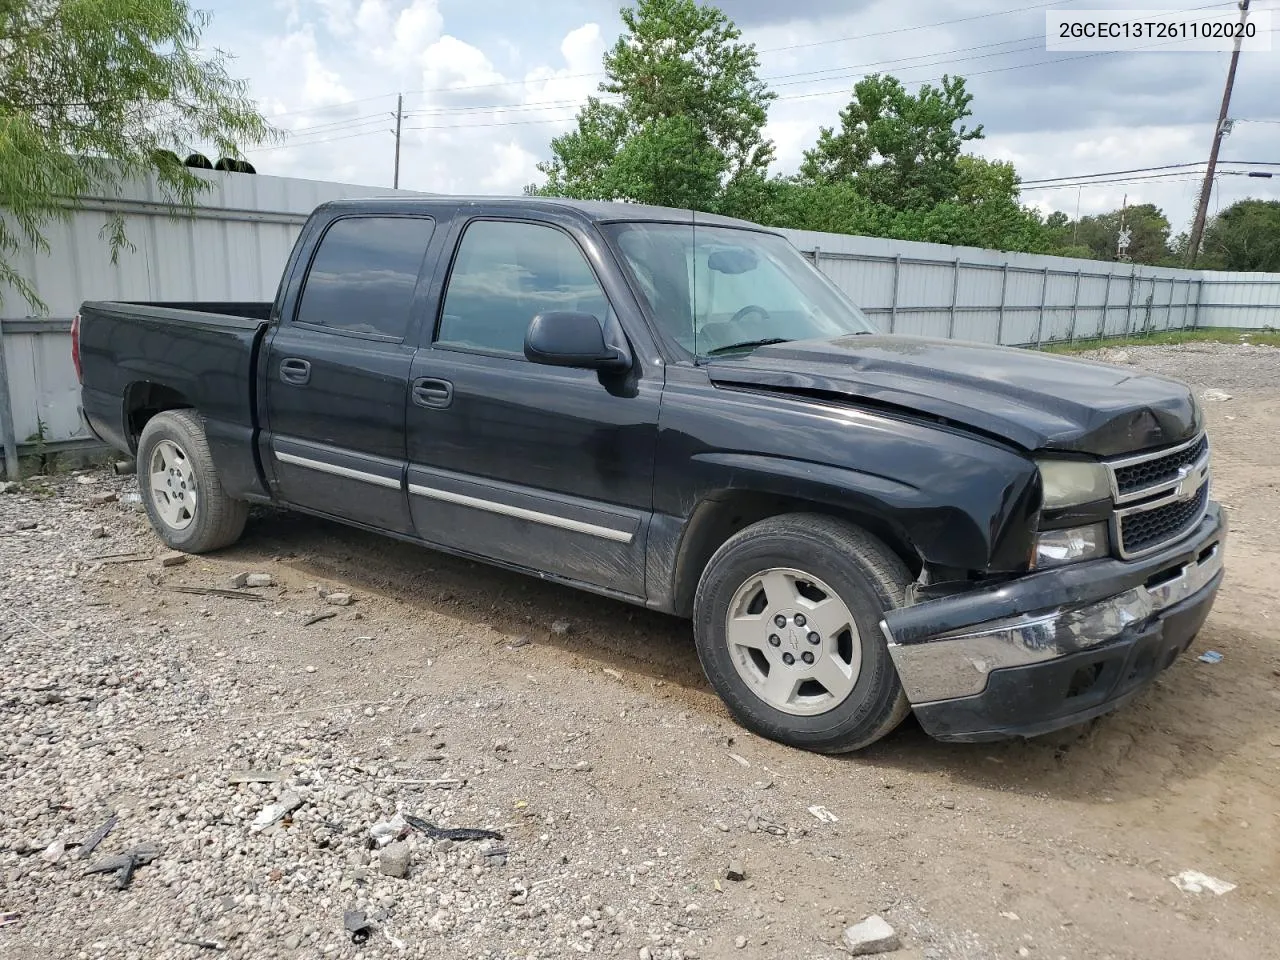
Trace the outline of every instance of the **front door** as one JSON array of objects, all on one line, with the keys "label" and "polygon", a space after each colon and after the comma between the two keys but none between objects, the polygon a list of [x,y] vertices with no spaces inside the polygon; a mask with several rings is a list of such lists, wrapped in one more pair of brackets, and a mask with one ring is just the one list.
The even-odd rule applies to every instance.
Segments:
[{"label": "front door", "polygon": [[356,216],[335,220],[324,233],[307,274],[295,315],[283,318],[267,348],[266,393],[270,451],[277,497],[288,503],[397,533],[413,533],[405,488],[405,412],[409,374],[415,346],[407,341],[419,274],[433,230],[433,221],[427,218]]},{"label": "front door", "polygon": [[429,345],[419,350],[411,365],[408,434],[410,508],[419,537],[445,546],[558,575],[631,596],[644,594],[644,548],[650,511],[661,381],[636,367],[624,374],[536,365],[523,358],[524,336],[535,314],[551,311],[579,311],[595,314],[616,337],[621,335],[609,298],[572,234],[548,223],[476,218],[465,227],[444,291],[438,326]]}]

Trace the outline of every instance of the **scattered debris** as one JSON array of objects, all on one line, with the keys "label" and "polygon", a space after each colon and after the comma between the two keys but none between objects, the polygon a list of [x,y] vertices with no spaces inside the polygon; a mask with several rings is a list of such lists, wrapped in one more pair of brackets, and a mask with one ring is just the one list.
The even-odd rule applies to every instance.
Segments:
[{"label": "scattered debris", "polygon": [[88,557],[87,560],[94,562],[99,562],[107,564],[128,563],[147,561],[152,559],[152,555],[144,553],[133,553],[108,554]]},{"label": "scattered debris", "polygon": [[281,795],[277,802],[268,806],[262,810],[251,825],[251,831],[257,833],[271,826],[284,818],[294,810],[302,806],[303,798],[294,791],[288,791]]},{"label": "scattered debris", "polygon": [[509,644],[509,648],[516,649],[528,645],[533,641],[527,636],[521,635],[512,639]]},{"label": "scattered debris", "polygon": [[50,843],[41,853],[41,858],[50,863],[57,863],[65,853],[66,849],[65,841],[58,839]]},{"label": "scattered debris", "polygon": [[183,937],[176,940],[177,943],[215,951],[226,951],[226,945],[219,941]]},{"label": "scattered debris", "polygon": [[954,800],[949,798],[942,798],[939,802],[944,809],[953,810],[956,805]]},{"label": "scattered debris", "polygon": [[776,836],[786,836],[789,831],[786,827],[770,820],[757,811],[753,811],[748,818],[746,826],[749,833],[763,832]]},{"label": "scattered debris", "polygon": [[815,805],[807,808],[809,813],[822,823],[835,823],[839,822],[839,818],[822,805]]},{"label": "scattered debris", "polygon": [[103,539],[108,536],[105,526],[98,525],[90,528],[88,532],[89,539]]},{"label": "scattered debris", "polygon": [[245,586],[252,588],[257,588],[270,587],[274,585],[274,579],[272,575],[265,573],[250,573],[245,578]]},{"label": "scattered debris", "polygon": [[310,626],[323,621],[336,618],[338,614],[334,611],[327,611],[313,615],[304,621],[304,626]]},{"label": "scattered debris", "polygon": [[[0,927],[2,927],[17,923],[21,915],[16,912],[0,912]],[[0,489],[0,493],[6,492],[2,489]]]},{"label": "scattered debris", "polygon": [[603,668],[603,673],[612,677],[620,681],[623,679],[620,672],[611,668]]},{"label": "scattered debris", "polygon": [[453,789],[465,785],[465,780],[457,778],[383,778],[380,782],[399,785],[414,785],[427,786],[439,789]]},{"label": "scattered debris", "polygon": [[1186,870],[1168,879],[1183,892],[1197,894],[1207,891],[1220,896],[1237,888],[1237,884],[1221,880],[1197,871]]},{"label": "scattered debris", "polygon": [[402,839],[407,836],[412,825],[405,816],[397,812],[387,821],[376,824],[370,828],[369,836],[375,847],[384,847],[391,842]]},{"label": "scattered debris", "polygon": [[244,770],[234,772],[228,775],[227,784],[232,785],[255,783],[281,783],[287,774],[283,771]]},{"label": "scattered debris", "polygon": [[1017,913],[1010,911],[1001,911],[999,915],[1003,918],[1013,921],[1019,921],[1020,917]]},{"label": "scattered debris", "polygon": [[174,567],[183,565],[189,562],[190,558],[188,554],[177,551],[169,551],[161,555],[160,560],[162,567]]},{"label": "scattered debris", "polygon": [[743,757],[735,753],[730,753],[729,757],[743,767],[748,768],[751,766],[749,761]]},{"label": "scattered debris", "polygon": [[144,844],[101,860],[86,869],[85,876],[100,873],[116,873],[115,885],[117,890],[122,890],[128,887],[137,868],[149,864],[159,856],[159,847],[153,844]]},{"label": "scattered debris", "polygon": [[29,531],[38,529],[39,523],[36,521],[19,521],[14,525],[18,531]]},{"label": "scattered debris", "polygon": [[374,931],[372,924],[368,921],[365,913],[358,909],[352,908],[345,911],[344,916],[344,928],[351,936],[352,943],[358,945],[362,944],[368,941]]},{"label": "scattered debris", "polygon": [[267,598],[258,595],[236,590],[229,590],[217,588],[186,586],[172,586],[167,588],[171,592],[175,592],[194,595],[214,596],[260,602],[266,602]]},{"label": "scattered debris", "polygon": [[573,768],[574,772],[591,772],[593,766],[587,761],[584,760],[576,762]]},{"label": "scattered debris", "polygon": [[1222,662],[1224,658],[1223,654],[1217,651],[1209,650],[1197,657],[1197,661],[1209,664],[1217,664]]},{"label": "scattered debris", "polygon": [[842,938],[845,946],[853,956],[867,955],[891,952],[901,948],[900,939],[890,924],[878,915],[871,915],[859,923],[845,929]]},{"label": "scattered debris", "polygon": [[473,841],[490,839],[503,840],[503,834],[497,831],[477,828],[441,828],[421,818],[411,814],[406,814],[402,817],[408,825],[434,840]]},{"label": "scattered debris", "polygon": [[103,505],[117,501],[117,495],[113,490],[104,492],[92,494],[89,498],[89,502],[94,505]]},{"label": "scattered debris", "polygon": [[742,934],[735,937],[734,945],[738,949],[743,949],[747,946],[748,938]]},{"label": "scattered debris", "polygon": [[247,572],[241,572],[232,576],[228,582],[228,588],[233,589],[242,589],[247,586],[249,575]]},{"label": "scattered debris", "polygon": [[401,841],[395,841],[383,848],[379,856],[379,865],[382,875],[403,879],[408,875],[411,853],[408,844]]},{"label": "scattered debris", "polygon": [[726,879],[731,881],[738,882],[744,881],[746,877],[745,871],[740,861],[732,859],[726,872]]},{"label": "scattered debris", "polygon": [[1208,389],[1201,394],[1203,400],[1211,402],[1223,402],[1233,400],[1233,396],[1219,389]]},{"label": "scattered debris", "polygon": [[564,620],[557,620],[551,624],[551,633],[556,636],[565,636],[571,633],[573,626],[571,622]]},{"label": "scattered debris", "polygon": [[349,606],[353,601],[352,595],[348,593],[328,593],[324,598],[327,603],[337,606]]},{"label": "scattered debris", "polygon": [[106,821],[91,833],[81,842],[78,853],[79,859],[87,859],[118,822],[117,816],[112,814]]}]

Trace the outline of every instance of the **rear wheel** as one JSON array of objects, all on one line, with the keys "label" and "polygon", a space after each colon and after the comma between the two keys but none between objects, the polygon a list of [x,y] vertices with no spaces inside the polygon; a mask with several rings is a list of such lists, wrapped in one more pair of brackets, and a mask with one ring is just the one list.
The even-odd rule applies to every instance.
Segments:
[{"label": "rear wheel", "polygon": [[192,409],[164,411],[148,421],[140,438],[137,457],[139,488],[150,520],[163,542],[171,548],[190,553],[203,553],[230,545],[241,537],[248,513],[248,504],[231,498],[225,492],[216,474],[201,419]]},{"label": "rear wheel", "polygon": [[694,628],[699,656],[708,677],[739,721],[758,734],[796,747],[832,753],[861,749],[890,733],[910,710],[878,625],[885,611],[902,605],[911,574],[901,560],[880,541],[848,523],[820,515],[789,515],[766,520],[740,531],[716,552],[704,573],[695,598]]}]

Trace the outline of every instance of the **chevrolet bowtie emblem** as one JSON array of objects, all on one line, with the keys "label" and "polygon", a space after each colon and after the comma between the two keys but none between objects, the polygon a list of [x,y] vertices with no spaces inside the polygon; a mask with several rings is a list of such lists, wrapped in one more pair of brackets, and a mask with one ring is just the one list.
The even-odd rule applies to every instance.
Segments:
[{"label": "chevrolet bowtie emblem", "polygon": [[1190,500],[1196,496],[1203,482],[1203,475],[1197,467],[1184,466],[1178,469],[1178,483],[1174,490],[1175,499],[1180,502]]}]

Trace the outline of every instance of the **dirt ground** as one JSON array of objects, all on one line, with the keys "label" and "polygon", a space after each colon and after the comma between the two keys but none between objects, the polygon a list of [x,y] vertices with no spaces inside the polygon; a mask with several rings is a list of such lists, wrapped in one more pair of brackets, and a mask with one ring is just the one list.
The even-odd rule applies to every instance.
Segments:
[{"label": "dirt ground", "polygon": [[[1226,581],[1214,612],[1192,650],[1131,706],[1090,725],[1037,741],[968,746],[936,744],[911,721],[888,740],[855,757],[821,758],[760,740],[734,725],[702,676],[685,622],[297,515],[256,514],[238,547],[158,574],[152,565],[107,565],[79,582],[104,615],[139,623],[213,621],[214,642],[192,653],[199,668],[232,672],[241,704],[212,713],[269,736],[277,717],[301,712],[344,719],[341,736],[359,756],[413,760],[447,743],[444,768],[468,776],[459,808],[511,819],[522,804],[573,817],[550,841],[534,826],[523,834],[524,879],[556,875],[587,898],[683,911],[684,957],[838,957],[841,926],[880,912],[903,936],[902,958],[1258,958],[1276,955],[1280,917],[1280,351],[1259,349],[1231,358],[1209,344],[1204,358],[1189,348],[1134,349],[1130,359],[1233,394],[1231,400],[1205,403],[1214,451],[1214,494],[1231,512]],[[276,579],[271,605],[158,592],[155,584],[218,584],[243,570],[268,570]],[[138,511],[114,504],[97,510],[113,527],[111,545],[154,544]],[[315,586],[346,585],[358,599],[339,616],[305,627],[300,611],[319,609]],[[1184,870],[1198,870],[1238,885],[1225,895],[1183,893],[1169,879]],[[645,941],[624,934],[594,950],[634,959]],[[745,864],[746,884],[724,879],[731,858]],[[764,819],[787,827],[784,837],[750,829]],[[808,808],[826,806],[839,822],[821,823]],[[1215,666],[1194,659],[1209,648],[1225,655]],[[185,756],[197,764],[203,747],[188,743]],[[1247,382],[1229,382],[1246,364]],[[507,956],[501,941],[484,952]]]}]

